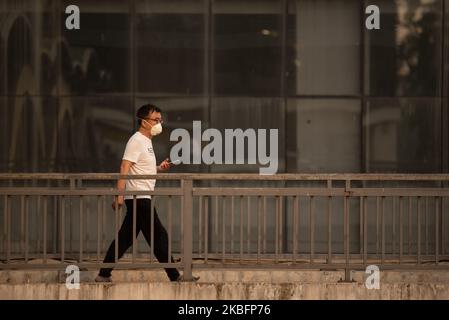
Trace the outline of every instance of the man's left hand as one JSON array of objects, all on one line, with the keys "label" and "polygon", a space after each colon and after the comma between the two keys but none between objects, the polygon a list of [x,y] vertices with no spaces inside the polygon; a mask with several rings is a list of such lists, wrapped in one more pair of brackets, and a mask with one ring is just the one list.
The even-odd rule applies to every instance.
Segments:
[{"label": "man's left hand", "polygon": [[169,169],[170,167],[169,158],[166,159],[162,162],[161,163],[159,166],[159,170],[161,171],[165,171]]}]

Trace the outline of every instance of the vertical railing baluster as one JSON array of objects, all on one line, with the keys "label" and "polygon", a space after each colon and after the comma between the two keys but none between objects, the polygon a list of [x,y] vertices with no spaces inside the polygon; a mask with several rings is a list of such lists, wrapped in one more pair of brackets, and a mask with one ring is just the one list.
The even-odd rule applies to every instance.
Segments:
[{"label": "vertical railing baluster", "polygon": [[[151,235],[150,244],[151,248],[150,249],[150,260],[152,264],[153,259],[155,259],[154,239],[155,235],[154,233],[155,215],[155,208],[156,196],[154,195],[152,195],[150,210],[150,231]],[[168,262],[172,261],[171,260],[169,255]]]},{"label": "vertical railing baluster", "polygon": [[297,236],[298,236],[297,231],[298,209],[298,196],[296,195],[294,196],[293,207],[293,253],[293,262],[296,263],[297,261],[297,245],[298,241]]},{"label": "vertical railing baluster", "polygon": [[60,226],[61,230],[60,237],[61,257],[61,263],[62,265],[65,261],[65,197],[63,194],[61,197],[61,215]]},{"label": "vertical railing baluster", "polygon": [[207,195],[205,198],[204,211],[205,216],[204,217],[204,233],[205,245],[204,243],[205,251],[205,264],[207,264],[208,260],[208,248],[209,242],[208,238],[209,222],[208,224],[209,212],[208,210],[209,202]]},{"label": "vertical railing baluster", "polygon": [[226,198],[227,197],[223,196],[222,201],[222,262],[224,265],[225,261],[225,252],[226,250],[225,245],[226,245],[225,238],[226,240],[225,236],[226,228],[225,229],[226,223],[225,217],[226,207]]},{"label": "vertical railing baluster", "polygon": [[396,250],[396,225],[395,221],[396,211],[396,206],[395,197],[392,197],[392,256],[395,256]]},{"label": "vertical railing baluster", "polygon": [[399,221],[400,234],[399,255],[399,262],[401,265],[403,258],[403,198],[401,195],[399,198],[399,216],[400,214]]},{"label": "vertical railing baluster", "polygon": [[[132,198],[133,203],[133,207],[132,216],[133,214],[132,221],[132,264],[135,264],[136,253],[137,241],[136,228],[137,230],[137,202],[136,195],[133,195],[133,200]],[[153,247],[151,243],[150,253],[153,249]],[[151,206],[153,203],[153,199],[151,199]],[[150,237],[153,237],[152,233]]]},{"label": "vertical railing baluster", "polygon": [[[168,203],[168,256],[169,262],[171,262],[172,252],[172,197],[170,194],[167,199]],[[199,236],[199,243],[201,243],[201,236]],[[199,251],[199,255],[201,252],[201,248]],[[201,215],[201,209],[200,211],[200,217]],[[201,203],[201,198],[200,201]]]},{"label": "vertical railing baluster", "polygon": [[24,219],[25,213],[25,202],[24,195],[21,195],[20,200],[20,223],[21,221],[20,228],[20,251],[23,252],[24,252],[24,243],[25,223]]},{"label": "vertical railing baluster", "polygon": [[411,256],[412,252],[411,253],[411,248],[412,230],[412,198],[410,195],[408,198],[408,255]]},{"label": "vertical railing baluster", "polygon": [[9,196],[5,195],[5,199],[4,220],[4,236],[5,242],[4,240],[5,247],[4,249],[6,253],[6,263],[9,264],[10,262],[10,231],[9,224],[10,226],[9,209],[10,206],[9,201]]},{"label": "vertical railing baluster", "polygon": [[214,212],[215,212],[214,234],[215,246],[215,255],[218,256],[219,248],[219,244],[218,227],[219,223],[218,219],[219,215],[219,201],[218,196],[215,196],[215,208]]},{"label": "vertical railing baluster", "polygon": [[381,238],[382,236],[381,243],[381,265],[383,265],[385,260],[385,198],[386,197],[382,196],[381,201],[382,208],[381,209]]},{"label": "vertical railing baluster", "polygon": [[263,253],[266,254],[266,240],[267,236],[266,227],[266,208],[267,210],[266,201],[266,196],[264,196],[263,199]]},{"label": "vertical railing baluster", "polygon": [[445,255],[445,249],[446,245],[445,241],[445,236],[446,232],[445,227],[445,197],[441,197],[441,255]]},{"label": "vertical railing baluster", "polygon": [[363,233],[364,229],[363,214],[364,201],[364,197],[360,195],[359,200],[359,253],[363,258],[364,238]]},{"label": "vertical railing baluster", "polygon": [[315,237],[314,218],[314,196],[310,196],[309,199],[309,213],[310,233],[310,264],[313,264],[314,260],[314,241]]},{"label": "vertical railing baluster", "polygon": [[80,196],[79,199],[79,263],[82,263],[83,259],[83,215],[83,196]]},{"label": "vertical railing baluster", "polygon": [[201,258],[202,249],[203,233],[202,223],[203,207],[203,196],[199,196],[199,212],[198,231],[198,244],[199,252],[198,252]]},{"label": "vertical railing baluster", "polygon": [[102,222],[102,248],[104,249],[106,245],[106,237],[105,232],[106,228],[103,226],[106,226],[106,196],[104,196],[102,200]]},{"label": "vertical railing baluster", "polygon": [[260,217],[261,213],[261,209],[262,205],[261,204],[262,200],[261,196],[258,196],[257,216],[257,257],[257,261],[258,265],[260,263],[261,245],[261,219]]},{"label": "vertical railing baluster", "polygon": [[435,262],[437,266],[439,263],[439,225],[440,227],[439,220],[439,202],[440,198],[439,197],[435,197]]},{"label": "vertical railing baluster", "polygon": [[118,241],[119,223],[120,223],[119,218],[119,211],[118,204],[116,203],[114,211],[115,211],[115,233],[114,231],[115,238],[114,245],[115,243],[114,252],[114,263],[116,263],[117,265],[118,259],[119,258],[118,255],[119,255],[118,250],[118,245],[119,245]]},{"label": "vertical railing baluster", "polygon": [[97,238],[96,254],[96,258],[97,264],[100,260],[101,242],[101,220],[102,204],[102,200],[101,202],[102,197],[101,195],[97,195],[97,234],[96,238]]},{"label": "vertical railing baluster", "polygon": [[368,227],[367,229],[368,223],[368,198],[364,197],[363,210],[363,238],[364,236],[363,243],[363,263],[365,267],[367,266],[368,246]]},{"label": "vertical railing baluster", "polygon": [[184,216],[184,236],[182,240],[184,242],[183,249],[183,263],[184,271],[183,275],[185,280],[192,280],[192,270],[193,236],[193,226],[192,228],[193,216],[193,180],[182,180],[181,184],[183,191],[183,204],[182,213]]},{"label": "vertical railing baluster", "polygon": [[278,246],[279,234],[279,198],[280,197],[276,196],[275,204],[276,208],[275,213],[275,263],[278,263],[279,245]]},{"label": "vertical railing baluster", "polygon": [[328,216],[327,214],[328,222],[328,253],[327,262],[328,264],[332,264],[332,210],[331,205],[332,197],[330,196],[328,197],[327,198],[327,210]]},{"label": "vertical railing baluster", "polygon": [[240,264],[242,264],[243,258],[243,215],[244,211],[243,206],[243,196],[240,196],[240,259]]},{"label": "vertical railing baluster", "polygon": [[[346,193],[343,200],[344,200],[344,244],[345,266],[345,281],[350,281],[349,259],[349,198],[348,193],[347,193]],[[346,180],[346,183],[345,183],[347,192],[350,188],[350,181]]]},{"label": "vertical railing baluster", "polygon": [[429,222],[428,224],[429,212],[429,197],[426,197],[425,204],[425,248],[426,256],[430,255],[429,254],[429,244],[428,246],[429,240],[429,232],[428,228]]},{"label": "vertical railing baluster", "polygon": [[47,262],[47,214],[48,204],[48,200],[47,196],[44,196],[43,213],[43,264],[46,264]]},{"label": "vertical railing baluster", "polygon": [[247,252],[249,256],[251,250],[250,248],[251,230],[251,215],[250,200],[250,196],[247,196],[247,234]]},{"label": "vertical railing baluster", "polygon": [[380,221],[379,223],[380,217],[380,197],[376,197],[376,254],[378,258],[378,256],[380,252],[380,234],[379,227]]},{"label": "vertical railing baluster", "polygon": [[421,197],[418,196],[417,204],[418,208],[417,221],[418,234],[417,241],[417,251],[418,257],[417,255],[418,260],[418,264],[421,264]]},{"label": "vertical railing baluster", "polygon": [[29,257],[29,214],[29,198],[27,195],[25,198],[25,262],[28,263]]},{"label": "vertical railing baluster", "polygon": [[231,196],[231,254],[234,254],[234,219],[234,196]]}]

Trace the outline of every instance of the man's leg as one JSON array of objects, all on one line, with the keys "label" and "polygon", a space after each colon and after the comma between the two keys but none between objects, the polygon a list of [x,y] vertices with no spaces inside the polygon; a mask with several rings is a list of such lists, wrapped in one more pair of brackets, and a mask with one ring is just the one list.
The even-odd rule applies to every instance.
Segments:
[{"label": "man's leg", "polygon": [[[169,261],[168,252],[168,235],[166,230],[160,221],[157,214],[156,208],[154,208],[154,248],[151,248],[160,263],[166,263]],[[138,225],[142,231],[147,243],[151,246],[151,199],[146,199],[142,202],[142,206],[138,208]],[[165,268],[166,273],[171,281],[174,281],[178,279],[180,275],[176,268]],[[174,262],[173,257],[170,257],[171,262]]]},{"label": "man's leg", "polygon": [[[133,240],[132,238],[133,206],[133,200],[125,200],[125,202],[127,209],[126,215],[118,234],[118,253],[117,262],[132,244]],[[114,239],[109,247],[106,255],[103,262],[106,263],[111,263],[115,262],[115,241]],[[102,268],[99,273],[99,276],[104,277],[110,277],[112,272],[113,268]],[[136,228],[138,235],[138,228]]]}]

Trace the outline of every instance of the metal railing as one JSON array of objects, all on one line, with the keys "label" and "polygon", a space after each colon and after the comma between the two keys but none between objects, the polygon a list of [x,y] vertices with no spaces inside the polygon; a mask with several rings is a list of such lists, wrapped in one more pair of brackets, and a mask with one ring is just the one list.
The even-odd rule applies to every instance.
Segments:
[{"label": "metal railing", "polygon": [[[282,174],[274,175],[242,174],[163,174],[143,176],[121,176],[117,174],[0,174],[1,237],[2,243],[0,269],[49,268],[64,268],[71,263],[83,268],[97,268],[108,266],[119,268],[149,268],[172,267],[182,268],[187,279],[191,277],[193,268],[266,268],[331,269],[345,270],[345,280],[350,280],[350,272],[374,264],[383,269],[449,269],[448,215],[449,209],[449,174]],[[124,209],[106,210],[107,206],[117,194],[131,195],[135,204],[136,196],[150,194],[153,200],[149,214],[154,222],[154,206],[168,233],[168,256],[175,256],[175,262],[159,263],[147,245],[137,239],[135,205],[133,212],[133,240],[131,254],[118,262],[117,239]],[[142,179],[157,178],[158,186],[154,191],[120,192],[113,187],[118,178],[129,179]],[[110,241],[115,239],[115,263],[103,263],[103,256]],[[151,224],[150,249],[154,246],[154,223]]]}]

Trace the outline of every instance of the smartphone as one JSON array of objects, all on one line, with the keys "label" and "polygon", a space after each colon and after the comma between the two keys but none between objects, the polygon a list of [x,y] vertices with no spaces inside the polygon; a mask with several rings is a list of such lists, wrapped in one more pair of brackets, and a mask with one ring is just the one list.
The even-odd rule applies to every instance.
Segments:
[{"label": "smartphone", "polygon": [[176,160],[172,161],[170,159],[169,164],[172,165],[178,165],[182,162],[180,160]]}]

